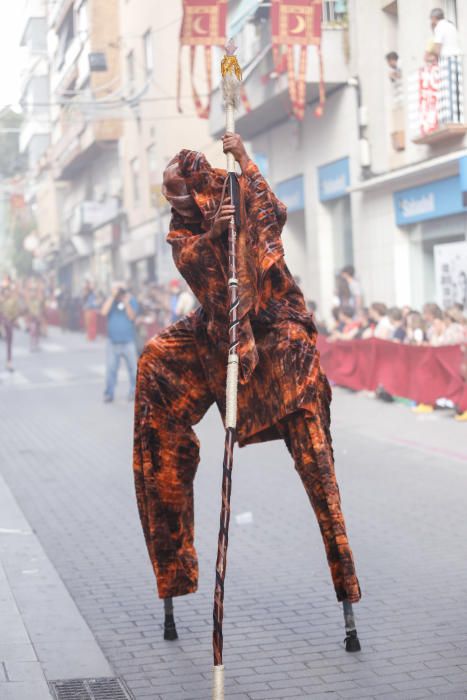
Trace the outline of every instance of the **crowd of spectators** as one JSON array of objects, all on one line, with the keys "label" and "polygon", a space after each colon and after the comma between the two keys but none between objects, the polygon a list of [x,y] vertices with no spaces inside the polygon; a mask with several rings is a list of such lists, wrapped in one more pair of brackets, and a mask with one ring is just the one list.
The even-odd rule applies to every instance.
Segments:
[{"label": "crowd of spectators", "polygon": [[[351,266],[347,266],[336,276],[335,306],[332,311],[334,322],[328,325],[318,320],[318,326],[321,333],[327,336],[328,341],[376,338],[389,341],[414,345],[429,345],[436,346],[462,344],[467,342],[467,318],[462,304],[455,304],[443,311],[438,304],[432,302],[426,303],[421,311],[414,309],[409,306],[397,307],[388,307],[384,302],[374,302],[368,306],[364,306],[361,288],[355,276],[355,269]],[[314,309],[315,305],[311,303],[310,308]]]}]

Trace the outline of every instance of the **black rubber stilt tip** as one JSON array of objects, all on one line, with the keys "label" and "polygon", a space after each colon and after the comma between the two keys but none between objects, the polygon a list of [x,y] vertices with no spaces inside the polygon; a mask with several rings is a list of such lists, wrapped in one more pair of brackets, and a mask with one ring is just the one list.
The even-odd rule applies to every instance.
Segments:
[{"label": "black rubber stilt tip", "polygon": [[345,639],[345,650],[348,652],[357,652],[361,651],[361,647],[360,642],[357,635],[357,630],[352,630],[354,631],[349,632]]},{"label": "black rubber stilt tip", "polygon": [[172,615],[167,615],[165,619],[164,626],[164,640],[170,641],[174,641],[178,639],[178,635],[174,619]]}]

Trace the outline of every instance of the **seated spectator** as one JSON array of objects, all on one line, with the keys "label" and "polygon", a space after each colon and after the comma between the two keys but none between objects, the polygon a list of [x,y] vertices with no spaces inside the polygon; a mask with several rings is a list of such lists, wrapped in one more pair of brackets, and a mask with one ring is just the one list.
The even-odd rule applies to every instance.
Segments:
[{"label": "seated spectator", "polygon": [[436,303],[430,302],[423,305],[423,320],[425,321],[426,327],[425,326],[426,339],[431,343],[431,338],[433,331],[433,323],[436,315],[439,319],[441,314],[442,319],[442,311]]},{"label": "seated spectator", "polygon": [[358,315],[359,324],[359,328],[355,337],[359,339],[367,337],[372,337],[374,329],[376,324],[374,322],[370,317],[369,310],[367,307],[363,307],[360,311]]},{"label": "seated spectator", "polygon": [[[385,304],[380,302],[374,302],[370,307],[369,311],[370,317],[375,324],[375,327],[373,333],[373,337],[380,339],[387,340],[391,339],[393,332],[393,327],[387,315],[387,308]],[[371,337],[370,335],[365,337]]]},{"label": "seated spectator", "polygon": [[343,326],[343,325],[339,318],[340,308],[339,306],[334,306],[331,311],[333,319],[333,323],[331,323],[330,331],[329,334],[331,334],[336,331],[341,331]]},{"label": "seated spectator", "polygon": [[339,308],[339,321],[338,326],[331,334],[327,340],[350,340],[355,338],[360,327],[360,323],[355,317],[355,313],[353,307],[348,305]]},{"label": "seated spectator", "polygon": [[392,307],[388,313],[388,317],[391,324],[393,330],[391,340],[398,342],[404,342],[406,337],[405,320],[401,309],[396,307]]},{"label": "seated spectator", "polygon": [[446,344],[445,339],[445,334],[447,326],[445,319],[444,314],[439,307],[437,309],[433,309],[431,313],[431,321],[430,328],[429,341],[432,346],[440,346]]},{"label": "seated spectator", "polygon": [[464,316],[460,310],[455,305],[446,311],[444,315],[445,330],[443,338],[444,342],[443,344],[449,345],[454,344],[462,344],[466,339],[466,329]]},{"label": "seated spectator", "polygon": [[411,311],[407,318],[407,330],[405,342],[414,345],[420,345],[424,344],[426,339],[425,332],[425,325],[421,314],[416,311]]},{"label": "seated spectator", "polygon": [[320,318],[318,312],[317,303],[312,300],[306,300],[307,309],[313,316],[315,324],[320,335],[327,336],[329,335],[329,331],[324,320]]}]

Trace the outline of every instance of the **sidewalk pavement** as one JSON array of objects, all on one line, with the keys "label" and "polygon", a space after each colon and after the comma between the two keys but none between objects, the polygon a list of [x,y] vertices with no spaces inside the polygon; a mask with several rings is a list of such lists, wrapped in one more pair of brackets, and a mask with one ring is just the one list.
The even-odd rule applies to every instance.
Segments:
[{"label": "sidewalk pavement", "polygon": [[47,682],[53,680],[98,677],[113,677],[113,672],[58,574],[45,553],[40,543],[20,509],[4,479],[0,475],[0,614],[2,622],[0,644],[0,700],[49,700],[52,696]]}]

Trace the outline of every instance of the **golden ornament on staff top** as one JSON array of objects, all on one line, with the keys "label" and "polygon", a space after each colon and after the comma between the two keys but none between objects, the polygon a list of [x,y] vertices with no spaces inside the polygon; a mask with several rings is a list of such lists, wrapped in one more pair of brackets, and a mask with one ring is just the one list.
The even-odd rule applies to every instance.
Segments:
[{"label": "golden ornament on staff top", "polygon": [[221,64],[221,72],[223,79],[228,75],[235,75],[240,82],[242,79],[242,72],[237,59],[234,53],[237,48],[231,38],[225,48],[227,52],[223,58]]}]

